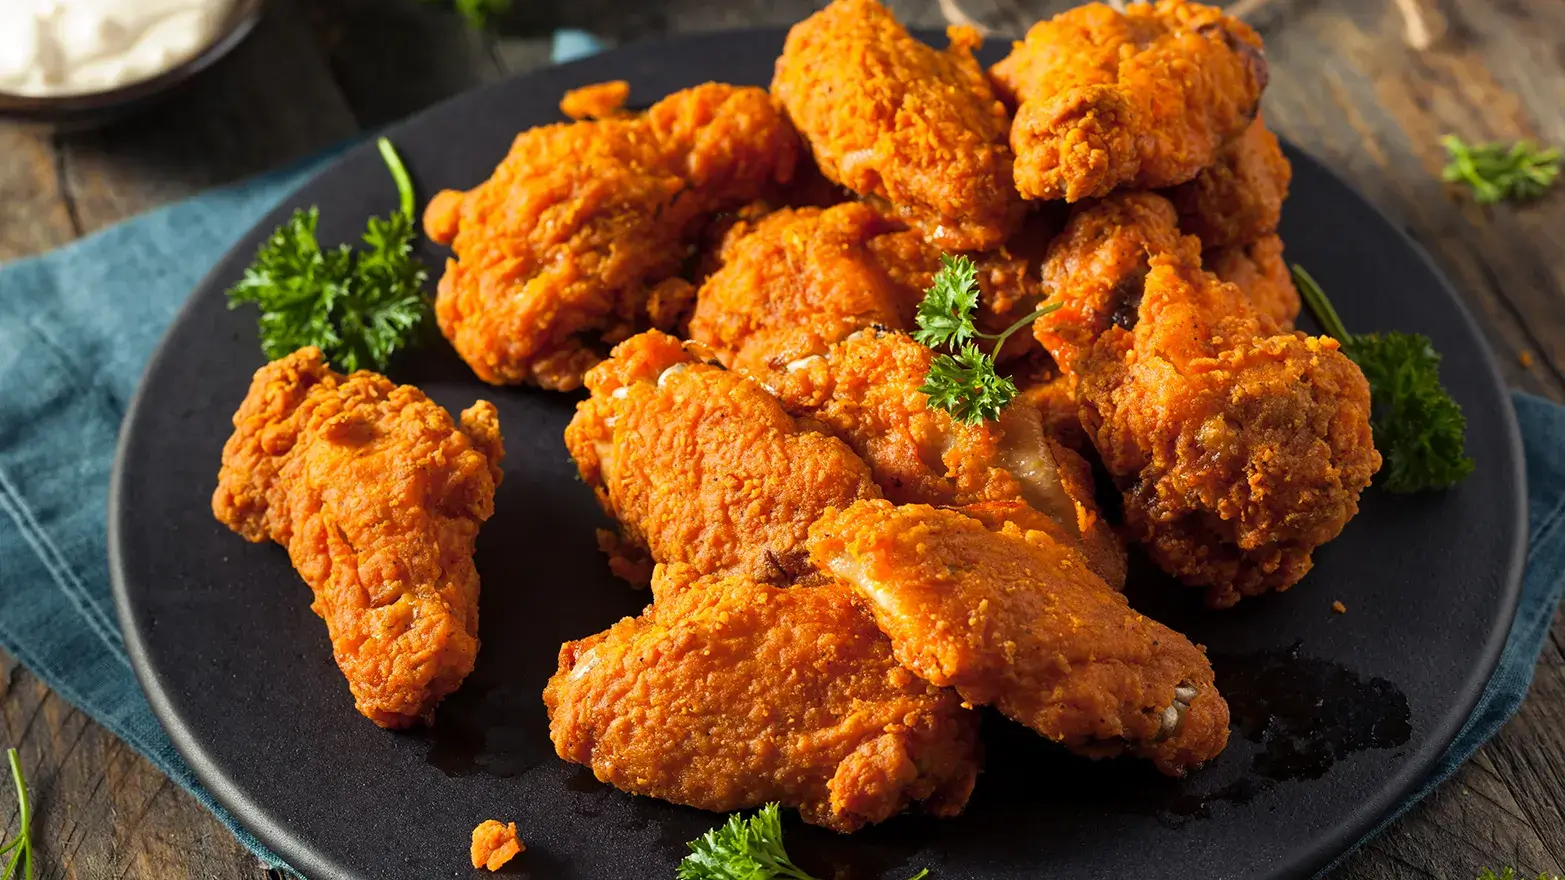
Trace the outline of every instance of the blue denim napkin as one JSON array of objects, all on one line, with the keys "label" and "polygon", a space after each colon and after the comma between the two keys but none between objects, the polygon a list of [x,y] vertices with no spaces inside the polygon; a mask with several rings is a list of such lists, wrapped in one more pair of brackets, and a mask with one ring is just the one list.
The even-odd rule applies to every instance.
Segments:
[{"label": "blue denim napkin", "polygon": [[[107,573],[105,525],[108,480],[119,422],[147,358],[180,304],[212,264],[271,207],[332,158],[320,156],[299,165],[143,215],[51,253],[0,267],[0,644],[62,696],[139,751],[198,799],[270,867],[283,865],[214,801],[180,759],[150,709],[131,670],[114,614]],[[1565,443],[1565,409],[1524,393],[1513,394],[1524,437],[1530,499],[1531,540],[1521,605],[1498,668],[1469,722],[1424,786],[1397,811],[1398,816],[1443,781],[1518,710],[1528,688],[1565,581]],[[556,59],[565,60],[595,51],[597,45],[580,32],[556,36]]]}]

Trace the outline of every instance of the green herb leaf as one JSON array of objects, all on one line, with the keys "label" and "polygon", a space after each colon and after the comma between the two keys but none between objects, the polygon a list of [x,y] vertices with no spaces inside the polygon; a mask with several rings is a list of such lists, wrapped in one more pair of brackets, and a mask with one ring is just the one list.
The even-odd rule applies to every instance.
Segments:
[{"label": "green herb leaf", "polygon": [[1500,143],[1469,145],[1455,135],[1446,135],[1441,142],[1447,153],[1449,161],[1442,171],[1442,180],[1466,183],[1473,191],[1476,201],[1482,204],[1490,204],[1505,200],[1528,200],[1537,198],[1556,182],[1559,174],[1561,154],[1558,149],[1542,149],[1534,142],[1522,140],[1508,146]]},{"label": "green herb leaf", "polygon": [[1472,473],[1476,463],[1465,454],[1465,415],[1438,380],[1441,358],[1425,335],[1397,332],[1358,335],[1349,333],[1321,288],[1301,266],[1293,266],[1293,275],[1302,297],[1328,333],[1341,342],[1343,353],[1360,366],[1370,386],[1373,410],[1371,419],[1375,445],[1385,460],[1379,479],[1386,490],[1402,493],[1451,487]]},{"label": "green herb leaf", "polygon": [[[1000,334],[988,334],[977,331],[973,316],[979,297],[976,266],[969,257],[941,255],[941,266],[917,311],[916,320],[919,328],[913,335],[915,340],[932,348],[947,347],[955,350],[955,354],[940,354],[932,362],[924,383],[919,390],[927,396],[927,407],[948,410],[959,420],[969,424],[995,419],[1018,392],[1013,382],[997,373],[995,358],[1009,337],[1038,318],[1059,308],[1059,303],[1048,304],[1014,323]],[[995,340],[991,354],[983,353],[974,341],[975,337]]]},{"label": "green herb leaf", "polygon": [[[17,797],[19,817],[19,830],[17,838],[0,848],[0,855],[7,853],[11,854],[0,880],[12,880],[16,878],[23,880],[34,880],[34,870],[31,835],[31,810],[26,782],[17,749],[11,748],[6,751]],[[21,873],[16,873],[20,867]]]},{"label": "green herb leaf", "polygon": [[[499,17],[511,9],[511,0],[451,0],[450,4],[453,10],[464,18],[473,29],[484,29],[490,22],[492,18]],[[422,0],[426,3],[443,4],[444,0]]]},{"label": "green herb leaf", "polygon": [[[725,824],[708,832],[688,845],[691,851],[678,866],[677,880],[817,880],[792,863],[783,844],[779,804],[771,803],[764,806],[752,817],[745,819],[738,814],[731,815]],[[927,868],[908,880],[921,880],[928,875]]]},{"label": "green herb leaf", "polygon": [[260,307],[259,332],[263,354],[274,360],[306,346],[318,346],[333,365],[346,372],[362,369],[384,370],[394,353],[415,343],[430,317],[430,304],[422,289],[428,272],[411,254],[416,231],[413,216],[414,194],[405,168],[388,140],[381,138],[379,147],[398,188],[401,207],[387,218],[369,218],[363,238],[364,249],[357,252],[345,245],[323,250],[317,238],[318,209],[299,210],[263,244],[241,281],[227,292],[230,309],[250,302]]},{"label": "green herb leaf", "polygon": [[969,257],[942,255],[940,259],[941,268],[934,276],[932,285],[919,305],[916,315],[918,330],[913,333],[915,340],[929,347],[960,346],[978,335],[973,318],[979,295],[976,265]]},{"label": "green herb leaf", "polygon": [[1001,411],[1019,392],[1012,380],[997,373],[993,358],[985,354],[973,343],[968,343],[955,355],[940,354],[935,357],[919,391],[928,396],[928,407],[947,410],[959,421],[970,424],[997,419]]}]

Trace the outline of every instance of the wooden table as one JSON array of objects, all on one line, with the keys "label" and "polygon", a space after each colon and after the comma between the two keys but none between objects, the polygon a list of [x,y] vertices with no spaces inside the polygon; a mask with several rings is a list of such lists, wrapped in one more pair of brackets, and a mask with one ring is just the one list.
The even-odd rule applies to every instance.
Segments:
[{"label": "wooden table", "polygon": [[[792,22],[818,4],[803,0],[515,0],[520,10],[501,37],[478,34],[410,0],[274,0],[257,32],[236,54],[157,110],[103,132],[63,136],[0,126],[0,262],[58,246],[153,206],[264,170],[407,114],[475,84],[546,64],[551,30],[579,26],[621,42],[685,31]],[[1470,139],[1533,138],[1565,145],[1565,5],[1555,0],[1417,0],[1434,43],[1421,51],[1408,45],[1403,14],[1392,0],[1274,0],[1251,19],[1265,34],[1274,73],[1265,108],[1271,126],[1332,164],[1407,228],[1448,272],[1477,313],[1511,385],[1565,402],[1565,193],[1525,207],[1480,208],[1439,183],[1440,134],[1454,131]],[[36,793],[41,877],[138,880],[269,876],[192,797],[0,653],[0,744],[19,745]],[[1451,781],[1332,875],[1339,879],[1472,878],[1481,866],[1514,865],[1530,878],[1542,871],[1565,874],[1565,620],[1557,620],[1527,703],[1519,715]],[[1057,0],[956,0],[968,15],[1002,33],[1018,33],[1033,20],[1068,4]],[[903,0],[891,3],[909,24],[938,28],[952,0]],[[8,799],[0,817],[16,827]]]}]

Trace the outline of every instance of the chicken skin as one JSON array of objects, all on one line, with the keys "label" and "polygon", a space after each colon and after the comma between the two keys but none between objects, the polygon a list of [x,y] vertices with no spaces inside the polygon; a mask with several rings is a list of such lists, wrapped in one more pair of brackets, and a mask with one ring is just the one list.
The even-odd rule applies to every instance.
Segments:
[{"label": "chicken skin", "polygon": [[1219,754],[1227,742],[1229,712],[1214,684],[1212,668],[1203,652],[1182,635],[1133,611],[1124,598],[1083,567],[1071,551],[1043,532],[1026,532],[1012,524],[996,532],[963,515],[922,505],[894,506],[883,500],[871,500],[829,513],[811,529],[809,547],[813,563],[847,583],[869,607],[901,664],[931,683],[951,687],[973,704],[992,704],[1004,714],[1080,754],[1100,758],[1127,752],[1152,761],[1165,774],[1177,776]]},{"label": "chicken skin", "polygon": [[1272,318],[1252,309],[1240,289],[1201,269],[1198,238],[1179,235],[1174,209],[1166,199],[1150,193],[1123,193],[1078,210],[1044,267],[1045,286],[1065,305],[1035,323],[1035,335],[1073,378],[1082,424],[1124,495],[1126,527],[1163,569],[1190,584],[1208,587],[1209,604],[1228,607],[1244,596],[1291,586],[1309,571],[1313,549],[1335,537],[1357,511],[1358,498],[1381,463],[1371,441],[1369,388],[1361,372],[1330,338],[1283,332]]},{"label": "chicken skin", "polygon": [[619,520],[622,538],[610,545],[612,569],[632,583],[643,579],[644,555],[659,563],[688,563],[698,572],[743,575],[762,582],[787,583],[808,573],[803,542],[809,526],[826,508],[880,495],[868,468],[839,440],[797,423],[768,391],[753,380],[717,366],[699,362],[673,337],[652,330],[624,342],[586,377],[592,396],[581,403],[564,437],[583,477],[607,512]]},{"label": "chicken skin", "polygon": [[[806,207],[741,218],[731,226],[701,289],[688,328],[690,338],[707,346],[724,365],[760,378],[802,358],[824,353],[828,346],[863,328],[912,329],[917,308],[940,266],[941,251],[915,232],[862,203],[848,202],[823,209]],[[1042,296],[1037,273],[1055,224],[1029,221],[1011,242],[991,252],[975,255],[980,293],[975,319],[981,331],[997,332],[1036,307]],[[1000,360],[1013,360],[1038,346],[1021,335],[1008,342]]]},{"label": "chicken skin", "polygon": [[1197,235],[1207,250],[1251,243],[1276,232],[1291,179],[1291,167],[1275,136],[1258,117],[1243,133],[1221,150],[1215,163],[1204,169],[1193,179],[1170,190],[1168,194],[1180,216],[1180,227],[1183,233]]},{"label": "chicken skin", "polygon": [[821,170],[829,179],[875,202],[919,230],[936,246],[946,250],[986,250],[1005,242],[1020,220],[1025,207],[1012,184],[1012,155],[1005,141],[1010,118],[972,55],[982,40],[973,28],[954,27],[949,30],[950,47],[940,52],[915,39],[877,0],[837,0],[792,28],[777,64],[771,89],[811,148]]},{"label": "chicken skin", "polygon": [[1202,256],[1204,266],[1222,280],[1236,285],[1245,296],[1251,309],[1268,317],[1284,330],[1291,330],[1301,308],[1301,299],[1283,255],[1283,241],[1276,235],[1266,235],[1252,242],[1206,250]]},{"label": "chicken skin", "polygon": [[441,330],[481,379],[496,384],[532,383],[548,389],[571,390],[612,345],[648,327],[672,328],[685,314],[695,295],[693,286],[677,276],[709,215],[753,202],[790,180],[798,152],[798,137],[764,89],[710,83],[670,95],[643,114],[537,127],[521,134],[490,180],[467,192],[443,191],[430,202],[423,221],[429,238],[454,249],[439,285],[436,313]]},{"label": "chicken skin", "polygon": [[1160,188],[1185,183],[1214,162],[1222,145],[1243,133],[1256,117],[1268,74],[1261,39],[1251,28],[1217,9],[1184,0],[1160,0],[1156,4],[1132,3],[1123,14],[1099,2],[1080,6],[1038,23],[990,73],[1000,97],[1017,108],[1010,134],[1016,188],[1028,199],[1075,201],[1105,195],[1117,187]]},{"label": "chicken skin", "polygon": [[625,618],[605,632],[562,646],[558,670],[544,691],[552,739],[560,758],[591,767],[598,779],[627,791],[722,813],[775,801],[798,808],[804,821],[846,833],[887,819],[916,803],[935,816],[959,814],[974,785],[978,767],[977,717],[953,691],[932,685],[899,666],[889,642],[843,584],[779,588],[736,577],[701,577],[685,566],[659,566],[653,581],[655,600],[639,618]]},{"label": "chicken skin", "polygon": [[955,507],[995,526],[1008,521],[1050,532],[1061,544],[1080,550],[1088,567],[1116,588],[1123,587],[1125,567],[1124,547],[1094,506],[1092,476],[1085,460],[1046,436],[1040,410],[1021,400],[1004,409],[998,421],[972,425],[959,422],[948,411],[932,408],[921,390],[935,353],[901,333],[864,330],[831,347],[824,355],[797,361],[775,380],[774,390],[789,414],[821,425],[848,444],[868,464],[885,497],[897,504],[918,503]]},{"label": "chicken skin", "polygon": [[212,508],[217,519],[251,542],[271,539],[287,548],[293,564],[314,593],[313,610],[326,622],[335,657],[361,713],[382,727],[399,728],[429,720],[441,699],[455,691],[474,666],[477,650],[479,578],[472,559],[477,532],[492,513],[503,449],[495,407],[481,400],[462,413],[459,424],[421,392],[365,370],[347,376],[331,371],[318,348],[305,348],[260,369],[233,420],[235,431],[226,444]]}]

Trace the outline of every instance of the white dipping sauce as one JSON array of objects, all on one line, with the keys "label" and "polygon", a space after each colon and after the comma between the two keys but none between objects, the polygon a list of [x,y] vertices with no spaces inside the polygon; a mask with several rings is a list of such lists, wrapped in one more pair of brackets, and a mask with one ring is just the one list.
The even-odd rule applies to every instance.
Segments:
[{"label": "white dipping sauce", "polygon": [[104,91],[153,77],[198,54],[217,37],[235,0],[0,0],[0,92],[33,96],[80,94]]}]

